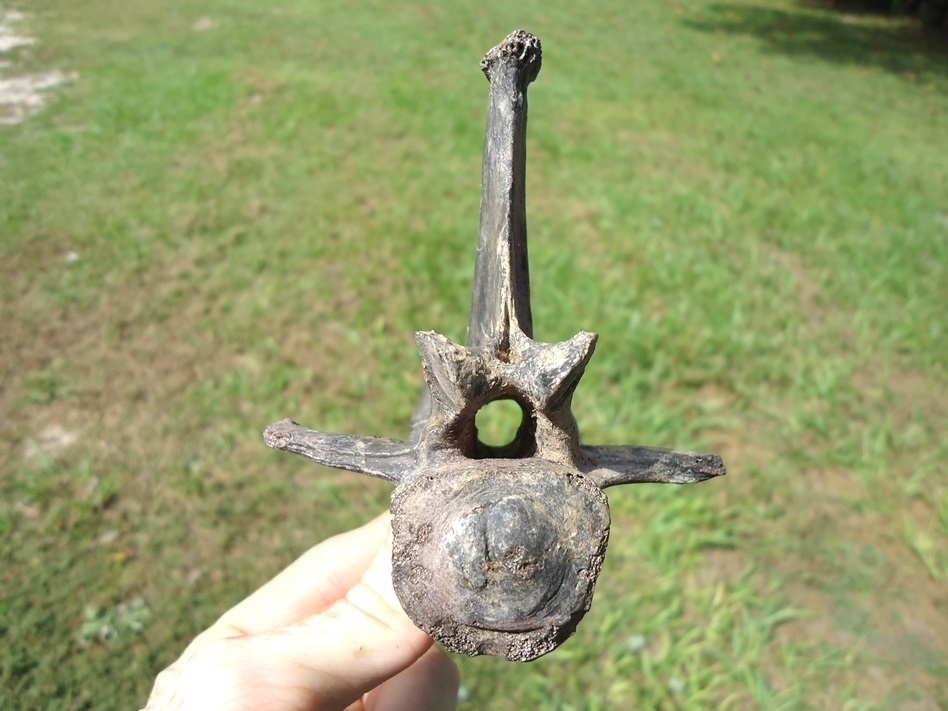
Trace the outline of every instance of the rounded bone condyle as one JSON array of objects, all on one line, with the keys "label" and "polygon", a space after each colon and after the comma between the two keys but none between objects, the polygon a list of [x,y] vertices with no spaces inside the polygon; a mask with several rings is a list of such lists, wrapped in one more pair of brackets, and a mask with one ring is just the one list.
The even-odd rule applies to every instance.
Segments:
[{"label": "rounded bone condyle", "polygon": [[466,460],[415,474],[396,489],[391,500],[394,517],[393,578],[396,592],[409,617],[451,651],[468,654],[490,654],[526,662],[554,649],[571,634],[591,603],[594,584],[603,560],[609,533],[609,515],[606,497],[597,486],[568,467],[536,459]]}]

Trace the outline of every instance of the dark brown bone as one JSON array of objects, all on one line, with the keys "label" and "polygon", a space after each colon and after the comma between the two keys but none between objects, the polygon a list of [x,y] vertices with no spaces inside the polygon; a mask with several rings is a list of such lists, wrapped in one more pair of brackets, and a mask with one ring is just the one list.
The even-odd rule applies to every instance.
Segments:
[{"label": "dark brown bone", "polygon": [[[528,661],[550,652],[569,637],[590,605],[609,536],[609,505],[601,489],[618,484],[652,482],[687,484],[725,474],[720,456],[635,446],[582,446],[571,410],[572,395],[595,348],[596,334],[581,332],[566,342],[550,344],[532,340],[525,202],[527,88],[541,68],[540,40],[519,29],[487,54],[480,65],[491,83],[485,142],[480,221],[472,303],[466,347],[431,331],[415,333],[426,385],[413,417],[408,441],[313,432],[287,419],[272,425],[263,434],[268,446],[297,453],[321,464],[376,476],[393,482],[393,584],[403,607],[416,624],[453,651],[468,654],[491,654],[515,661]],[[523,412],[523,422],[512,443],[499,448],[485,445],[478,438],[474,416],[483,405],[502,399],[516,400]]]}]

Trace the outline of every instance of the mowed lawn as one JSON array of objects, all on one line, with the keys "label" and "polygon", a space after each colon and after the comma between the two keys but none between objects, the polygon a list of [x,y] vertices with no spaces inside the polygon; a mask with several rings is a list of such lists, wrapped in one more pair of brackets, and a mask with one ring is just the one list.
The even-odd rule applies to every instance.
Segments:
[{"label": "mowed lawn", "polygon": [[[574,403],[585,443],[632,443],[721,452],[729,476],[693,487],[647,485],[609,489],[613,521],[610,547],[591,610],[570,642],[533,664],[462,658],[462,709],[946,709],[948,700],[948,39],[913,22],[789,0],[420,3],[303,1],[0,0],[1,9],[23,11],[15,32],[36,39],[4,53],[0,79],[58,70],[73,78],[47,91],[42,111],[0,132],[0,709],[128,709],[143,706],[154,676],[215,618],[314,543],[366,520],[387,507],[390,485],[266,449],[259,432],[284,416],[319,430],[403,437],[423,378],[411,332],[433,328],[460,342],[466,325],[476,236],[487,83],[477,67],[482,54],[518,26],[542,38],[544,67],[530,91],[528,206],[535,331],[541,341],[563,340],[584,328],[601,336]],[[504,438],[503,417],[482,423],[489,437]]]}]

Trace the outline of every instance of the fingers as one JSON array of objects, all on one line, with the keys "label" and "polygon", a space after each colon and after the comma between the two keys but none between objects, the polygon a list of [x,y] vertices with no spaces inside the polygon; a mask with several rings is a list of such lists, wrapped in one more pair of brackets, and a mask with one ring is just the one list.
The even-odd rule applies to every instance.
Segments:
[{"label": "fingers", "polygon": [[459,673],[456,665],[446,652],[434,644],[422,657],[404,671],[388,680],[365,696],[363,702],[365,711],[454,711],[457,705],[460,680]]},{"label": "fingers", "polygon": [[185,655],[192,654],[216,639],[253,634],[295,623],[326,609],[359,582],[380,548],[389,548],[391,535],[390,514],[386,512],[359,528],[330,538],[313,547],[273,579],[226,613],[210,628],[193,641]]},{"label": "fingers", "polygon": [[[399,606],[394,606],[368,582],[360,582],[329,608],[296,624],[248,636],[223,638],[208,643],[176,670],[176,676],[156,690],[148,708],[154,711],[247,711],[251,709],[343,709],[387,680],[412,666],[431,647],[432,639],[416,628]],[[441,685],[450,683],[439,662],[434,658],[419,667],[413,689],[424,679],[445,679]],[[388,553],[378,555],[383,562],[375,570],[382,570]]]},{"label": "fingers", "polygon": [[259,709],[330,710],[350,707],[378,711],[438,711],[455,709],[459,673],[447,654],[432,645],[431,638],[415,626],[402,609],[391,584],[391,518],[386,514],[357,530],[332,538],[310,550],[280,575],[223,616],[216,625],[196,639],[181,658],[158,677],[147,707],[149,711],[249,711]]}]

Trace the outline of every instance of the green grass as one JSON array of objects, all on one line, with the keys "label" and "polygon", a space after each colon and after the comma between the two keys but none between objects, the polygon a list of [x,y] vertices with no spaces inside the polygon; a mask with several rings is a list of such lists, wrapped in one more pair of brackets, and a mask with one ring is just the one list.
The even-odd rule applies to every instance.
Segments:
[{"label": "green grass", "polygon": [[[156,675],[200,629],[312,544],[385,508],[389,486],[265,449],[259,431],[284,416],[322,430],[403,436],[422,378],[410,332],[432,328],[460,341],[466,324],[477,222],[486,83],[476,66],[484,51],[521,25],[544,41],[544,68],[531,91],[528,196],[536,336],[549,342],[593,329],[601,339],[574,402],[587,443],[637,443],[721,451],[729,477],[696,487],[630,487],[611,490],[612,539],[592,610],[563,648],[531,665],[461,658],[466,709],[948,709],[948,516],[947,441],[948,266],[948,53],[943,35],[927,34],[914,23],[777,0],[711,2],[414,4],[222,0],[204,3],[23,2],[36,45],[12,51],[2,75],[55,68],[79,72],[39,115],[0,131],[0,709],[136,709]],[[501,440],[510,425],[502,412],[491,427]]]}]

